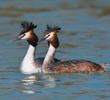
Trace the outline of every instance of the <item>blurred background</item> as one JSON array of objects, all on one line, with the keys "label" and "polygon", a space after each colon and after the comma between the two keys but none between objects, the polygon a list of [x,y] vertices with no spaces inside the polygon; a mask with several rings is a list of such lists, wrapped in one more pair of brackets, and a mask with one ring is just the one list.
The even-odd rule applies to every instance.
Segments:
[{"label": "blurred background", "polygon": [[[47,100],[58,100],[62,98],[64,100],[71,100],[74,98],[77,100],[85,99],[91,100],[95,100],[99,99],[104,100],[110,100],[110,94],[109,96],[110,90],[110,70],[108,65],[107,73],[91,75],[79,75],[75,74],[63,75],[65,74],[59,75],[51,75],[47,76],[39,74],[32,76],[25,76],[19,71],[19,67],[24,56],[28,48],[28,45],[26,41],[10,42],[21,32],[21,28],[20,23],[25,20],[26,21],[31,21],[39,26],[35,31],[39,38],[41,38],[45,29],[47,24],[52,24],[60,26],[63,29],[58,34],[60,42],[60,46],[57,50],[56,54],[56,58],[63,59],[85,59],[93,61],[99,63],[105,63],[109,64],[110,62],[110,21],[110,0],[9,0],[0,0],[0,95],[3,100],[14,100],[23,100],[25,99],[30,100],[34,100],[37,98],[40,100],[46,99]],[[44,43],[39,44],[36,51],[36,57],[46,56],[45,55],[48,49],[47,42],[42,42]]]}]

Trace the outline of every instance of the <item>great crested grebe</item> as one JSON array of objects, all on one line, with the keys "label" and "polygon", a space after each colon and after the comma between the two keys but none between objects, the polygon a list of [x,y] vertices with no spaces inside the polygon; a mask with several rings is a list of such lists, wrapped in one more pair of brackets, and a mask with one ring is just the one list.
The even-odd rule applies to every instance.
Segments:
[{"label": "great crested grebe", "polygon": [[[81,60],[76,60],[76,59],[64,61],[60,61],[56,63],[48,63],[51,62],[52,58],[51,56],[48,56],[52,54],[54,55],[54,53],[56,49],[57,47],[58,49],[59,44],[57,34],[58,31],[59,33],[60,27],[56,26],[54,27],[50,27],[52,26],[47,25],[47,29],[45,33],[43,39],[42,37],[41,41],[46,40],[47,40],[50,46],[49,50],[48,51],[46,56],[45,57],[42,67],[42,71],[45,73],[59,73],[68,72],[66,73],[71,72],[91,72],[102,71],[106,71],[106,68],[104,64],[97,64],[94,62],[86,60],[80,59]],[[54,52],[52,52],[53,50]]]},{"label": "great crested grebe", "polygon": [[[36,47],[38,43],[38,38],[36,34],[35,34],[33,30],[38,26],[36,25],[35,25],[31,22],[29,22],[25,21],[21,23],[21,25],[23,29],[20,34],[19,34],[17,38],[14,39],[14,41],[22,39],[28,40],[27,41],[29,45],[29,48],[22,62],[20,69],[22,73],[27,74],[32,74],[36,73],[41,72],[41,69],[44,58],[43,57],[41,58],[35,58]],[[60,60],[54,59],[53,62],[56,62]],[[51,56],[53,56],[52,54]]]}]

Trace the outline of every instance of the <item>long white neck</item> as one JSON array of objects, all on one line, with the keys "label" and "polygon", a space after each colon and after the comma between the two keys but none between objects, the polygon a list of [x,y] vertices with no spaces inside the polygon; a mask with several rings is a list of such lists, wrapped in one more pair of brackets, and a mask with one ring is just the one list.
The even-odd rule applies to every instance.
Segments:
[{"label": "long white neck", "polygon": [[30,44],[27,52],[24,58],[25,59],[26,58],[30,58],[28,59],[34,60],[35,56],[36,47],[35,47],[31,45]]},{"label": "long white neck", "polygon": [[31,45],[30,45],[28,50],[22,62],[21,69],[22,73],[26,74],[30,74],[34,73],[39,72],[39,68],[38,68],[36,63],[35,60],[35,55],[36,47],[35,47]]},{"label": "long white neck", "polygon": [[56,48],[55,48],[50,44],[49,48],[44,60],[42,67],[42,71],[45,73],[48,69],[47,69],[49,65],[54,58],[54,56]]}]

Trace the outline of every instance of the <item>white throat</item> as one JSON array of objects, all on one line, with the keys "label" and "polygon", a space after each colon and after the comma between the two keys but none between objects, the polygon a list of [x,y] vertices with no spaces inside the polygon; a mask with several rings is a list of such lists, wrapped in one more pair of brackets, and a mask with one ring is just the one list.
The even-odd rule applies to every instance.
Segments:
[{"label": "white throat", "polygon": [[42,67],[42,71],[45,73],[48,67],[48,66],[54,58],[54,56],[56,48],[55,48],[50,44],[49,48],[44,60]]},{"label": "white throat", "polygon": [[31,45],[30,44],[27,52],[25,58],[31,58],[29,59],[34,60],[35,55],[36,47],[35,47]]},{"label": "white throat", "polygon": [[22,73],[27,74],[32,74],[38,72],[39,72],[39,68],[37,68],[37,64],[35,62],[35,55],[36,47],[35,47],[31,45],[30,45],[25,57],[24,58],[22,62],[21,66],[20,70],[21,68]]}]

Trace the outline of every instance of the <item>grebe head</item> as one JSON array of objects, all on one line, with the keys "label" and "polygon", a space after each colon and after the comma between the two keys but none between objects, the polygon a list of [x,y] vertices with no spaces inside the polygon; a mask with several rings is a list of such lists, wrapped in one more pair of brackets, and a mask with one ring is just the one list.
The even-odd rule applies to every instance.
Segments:
[{"label": "grebe head", "polygon": [[47,40],[48,42],[48,44],[50,44],[54,46],[56,48],[58,48],[59,44],[59,40],[58,39],[57,34],[61,29],[61,28],[57,26],[53,26],[47,25],[47,29],[45,30],[43,38],[41,38],[40,42],[44,40]]},{"label": "grebe head", "polygon": [[36,35],[33,31],[33,29],[34,29],[38,26],[36,25],[35,25],[31,22],[23,21],[21,24],[21,26],[23,29],[20,33],[17,38],[14,39],[14,41],[24,39],[25,41],[26,39],[28,43],[34,46],[36,46],[38,41],[38,37]]}]

